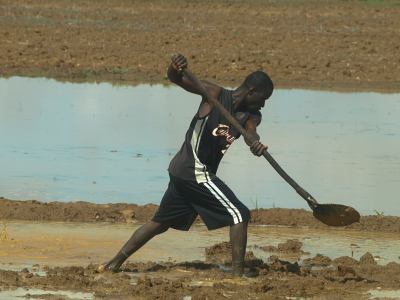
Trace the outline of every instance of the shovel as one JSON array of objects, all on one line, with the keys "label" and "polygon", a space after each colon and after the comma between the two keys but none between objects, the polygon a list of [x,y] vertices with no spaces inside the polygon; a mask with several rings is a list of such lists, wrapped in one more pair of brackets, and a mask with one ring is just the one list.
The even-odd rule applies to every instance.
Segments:
[{"label": "shovel", "polygon": [[[300,196],[307,202],[308,206],[312,209],[314,217],[323,223],[330,226],[345,226],[360,221],[360,214],[353,208],[349,206],[338,204],[320,204],[305,190],[299,185],[286,173],[269,153],[266,149],[262,154],[271,165],[287,183],[291,185]],[[204,97],[219,109],[224,116],[233,126],[237,130],[241,133],[246,140],[250,142],[250,144],[254,142],[254,140],[230,113],[226,110],[222,104],[215,99],[209,96],[208,92],[194,74],[192,74],[186,67],[180,71],[201,91],[201,93]]]}]

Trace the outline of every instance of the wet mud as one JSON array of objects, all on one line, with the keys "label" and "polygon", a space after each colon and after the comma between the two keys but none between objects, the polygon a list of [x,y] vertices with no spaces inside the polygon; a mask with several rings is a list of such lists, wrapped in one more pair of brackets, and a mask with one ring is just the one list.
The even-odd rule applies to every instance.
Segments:
[{"label": "wet mud", "polygon": [[[258,276],[250,278],[233,278],[227,271],[231,262],[231,248],[228,242],[212,244],[204,249],[204,256],[197,255],[195,260],[188,261],[171,259],[156,261],[157,257],[169,257],[157,249],[157,243],[145,248],[122,266],[122,271],[117,273],[96,273],[97,266],[107,257],[111,257],[126,238],[124,233],[119,238],[115,236],[122,224],[145,222],[158,207],[154,205],[141,206],[120,204],[112,205],[99,205],[81,202],[75,203],[46,203],[35,201],[15,201],[0,199],[0,217],[6,225],[8,218],[34,219],[36,225],[54,227],[54,232],[33,231],[23,234],[25,226],[29,227],[30,222],[20,223],[10,222],[11,229],[2,231],[0,253],[2,263],[0,267],[0,296],[25,293],[25,298],[60,299],[69,299],[55,292],[81,293],[88,299],[296,299],[371,299],[370,291],[392,293],[400,288],[400,265],[397,261],[385,260],[369,252],[359,252],[356,257],[344,256],[339,257],[308,253],[300,240],[291,238],[272,245],[263,242],[262,238],[256,243],[252,242],[247,249],[245,267]],[[305,235],[311,230],[305,218],[296,222],[291,216],[298,213],[311,214],[305,211],[274,209],[274,225],[279,225],[290,220],[290,230],[302,225]],[[172,235],[163,242],[170,243],[175,240],[175,247],[181,247],[191,242],[182,240],[184,235]],[[86,224],[81,222],[86,222],[89,232],[93,226],[101,226],[89,237],[82,230]],[[268,227],[252,227],[251,235],[259,235],[261,229],[265,228],[268,237]],[[355,244],[348,244],[349,250],[361,249]],[[111,223],[115,223],[114,231],[106,232]],[[67,223],[50,223],[49,220],[68,221]],[[227,237],[228,232],[219,232],[220,238]],[[67,231],[61,231],[64,225],[68,227],[74,225]],[[262,214],[258,214],[258,222],[263,221]],[[211,239],[203,234],[202,239]],[[32,295],[26,296],[31,289]],[[268,215],[269,210],[262,210]],[[151,257],[149,262],[145,257]]]},{"label": "wet mud", "polygon": [[237,86],[249,72],[258,69],[266,70],[271,76],[277,87],[390,91],[400,91],[400,60],[398,55],[400,47],[400,8],[398,0],[374,1],[220,1],[165,1],[161,0],[145,1],[73,1],[60,0],[52,1],[16,1],[2,0],[0,7],[0,35],[2,43],[0,50],[0,76],[43,76],[68,81],[112,82],[122,84],[153,83],[168,83],[165,75],[171,54],[181,52],[188,57],[190,67],[202,78],[228,86]]},{"label": "wet mud", "polygon": [[283,243],[279,243],[277,247],[268,245],[269,246],[266,246],[260,247],[264,250],[270,252],[277,252],[289,254],[305,254],[305,253],[302,249],[301,251],[302,244],[303,243],[295,239],[294,240],[290,239]]},{"label": "wet mud", "polygon": [[[309,238],[266,240],[271,234],[272,227],[254,226],[250,228],[250,241],[245,260],[246,269],[259,276],[248,278],[232,278],[228,271],[231,261],[231,248],[228,242],[208,242],[228,239],[229,230],[210,233],[202,226],[195,226],[192,232],[181,233],[177,231],[167,232],[133,255],[122,267],[122,273],[96,273],[97,266],[113,255],[138,224],[125,224],[123,220],[114,224],[96,221],[96,215],[101,211],[85,203],[86,212],[95,213],[92,223],[69,222],[11,221],[0,237],[0,295],[23,295],[27,298],[58,299],[69,299],[55,292],[81,294],[87,297],[73,299],[289,299],[293,298],[330,299],[370,299],[369,291],[394,291],[400,287],[400,266],[397,257],[378,252],[381,256],[392,259],[381,259],[372,252],[378,249],[362,247],[354,257],[336,255],[318,254],[319,245],[310,248]],[[329,231],[285,227],[293,232],[300,231],[311,237],[311,230],[329,235]],[[347,250],[356,249],[357,244],[343,243]],[[358,233],[372,238],[371,233]],[[172,251],[181,253],[171,258]],[[197,252],[191,256],[187,251]],[[335,238],[332,234],[332,244]]]},{"label": "wet mud", "polygon": [[[83,222],[142,223],[150,220],[159,206],[151,204],[141,206],[134,204],[97,204],[86,202],[42,202],[35,200],[23,201],[11,200],[0,197],[0,220],[50,221]],[[306,227],[316,229],[328,229],[329,227],[321,223],[313,217],[311,212],[301,209],[291,209],[275,208],[273,209],[259,209],[251,211],[252,217],[250,223],[260,225],[274,225],[297,227]],[[400,217],[392,216],[373,215],[375,216],[362,216],[360,222],[349,226],[341,227],[347,230],[353,230],[377,232],[400,233]],[[282,245],[280,250],[284,250],[282,247],[300,247],[293,244],[289,245]],[[196,222],[201,223],[200,218]]]},{"label": "wet mud", "polygon": [[[280,259],[276,256],[271,256],[265,261],[250,255],[246,256],[246,264],[257,270],[258,276],[251,278],[233,278],[221,269],[221,263],[226,263],[223,253],[227,256],[230,252],[228,244],[222,243],[210,247],[205,250],[207,261],[175,262],[150,262],[126,263],[119,273],[97,273],[96,265],[61,267],[48,267],[36,266],[37,269],[44,269],[44,274],[40,275],[27,269],[16,271],[0,270],[0,284],[1,290],[10,290],[22,287],[32,289],[80,291],[93,294],[94,298],[103,299],[237,299],[289,299],[293,297],[320,299],[369,299],[368,291],[377,289],[394,290],[400,288],[400,264],[393,262],[383,265],[377,265],[371,253],[366,253],[358,260],[348,257],[341,257],[329,260],[318,255],[312,259],[313,265],[320,268],[311,268],[309,263],[301,261],[290,262]],[[45,299],[61,299],[48,294]]]}]

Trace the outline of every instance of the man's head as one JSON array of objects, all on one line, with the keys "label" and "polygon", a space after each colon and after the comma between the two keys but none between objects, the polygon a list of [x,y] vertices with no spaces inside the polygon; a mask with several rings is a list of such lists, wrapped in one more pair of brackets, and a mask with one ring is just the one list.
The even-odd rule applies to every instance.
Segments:
[{"label": "man's head", "polygon": [[265,72],[261,71],[255,71],[247,76],[243,84],[241,86],[247,90],[247,92],[243,100],[243,104],[248,111],[259,111],[265,105],[265,101],[271,96],[274,88],[273,83],[269,76]]}]

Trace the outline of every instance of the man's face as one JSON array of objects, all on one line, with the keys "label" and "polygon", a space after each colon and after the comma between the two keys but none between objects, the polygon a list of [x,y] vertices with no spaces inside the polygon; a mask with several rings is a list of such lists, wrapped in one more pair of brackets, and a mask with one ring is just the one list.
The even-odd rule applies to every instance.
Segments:
[{"label": "man's face", "polygon": [[265,103],[267,99],[267,92],[262,91],[250,90],[246,97],[244,102],[247,110],[250,112],[256,112],[260,111],[263,106],[264,108]]}]

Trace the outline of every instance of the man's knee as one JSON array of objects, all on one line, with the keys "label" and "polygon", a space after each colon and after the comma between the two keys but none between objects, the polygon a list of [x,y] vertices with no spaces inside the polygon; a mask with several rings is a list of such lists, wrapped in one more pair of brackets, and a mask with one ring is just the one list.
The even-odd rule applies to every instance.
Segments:
[{"label": "man's knee", "polygon": [[242,222],[246,223],[250,223],[249,222],[251,218],[251,214],[250,211],[247,207],[243,207],[241,210]]},{"label": "man's knee", "polygon": [[167,231],[170,227],[171,226],[167,226],[160,228],[160,229],[157,234],[161,234]]},{"label": "man's knee", "polygon": [[153,221],[156,227],[156,231],[155,229],[157,235],[165,232],[170,228],[170,224],[166,223],[158,223]]}]

